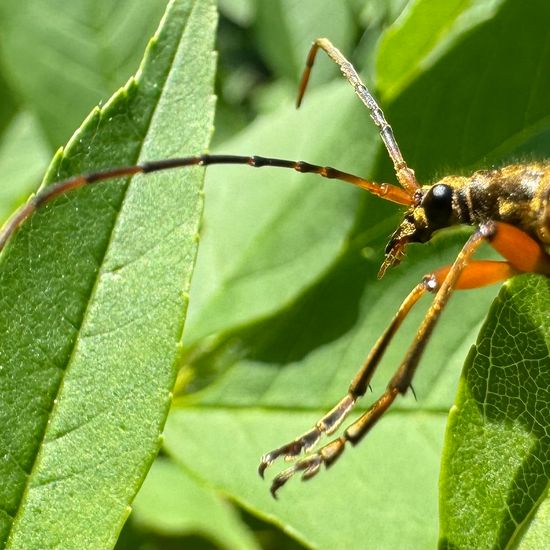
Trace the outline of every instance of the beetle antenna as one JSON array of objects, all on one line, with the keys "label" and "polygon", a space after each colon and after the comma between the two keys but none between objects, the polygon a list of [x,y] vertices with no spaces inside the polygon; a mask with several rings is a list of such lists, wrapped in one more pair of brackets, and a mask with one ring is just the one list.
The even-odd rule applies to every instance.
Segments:
[{"label": "beetle antenna", "polygon": [[402,155],[390,125],[386,120],[383,112],[353,66],[337,48],[327,38],[319,38],[313,42],[307,58],[305,69],[300,83],[296,106],[300,107],[309,79],[316,55],[319,49],[323,49],[339,67],[343,75],[354,88],[356,94],[368,109],[374,122],[379,128],[380,135],[393,163],[397,178],[402,187],[411,195],[420,187],[417,181],[413,170],[409,168]]},{"label": "beetle antenna", "polygon": [[12,216],[0,231],[0,252],[10,237],[27,218],[40,207],[58,196],[79,188],[102,181],[123,177],[131,176],[140,173],[149,173],[189,166],[204,166],[218,164],[243,164],[258,168],[268,166],[292,169],[304,173],[314,173],[326,178],[341,180],[356,186],[384,199],[403,205],[412,205],[412,199],[407,192],[393,185],[384,183],[380,184],[372,182],[358,176],[330,167],[311,164],[306,162],[256,156],[218,155],[206,155],[174,158],[148,162],[80,175],[51,185],[44,188],[35,195]]}]

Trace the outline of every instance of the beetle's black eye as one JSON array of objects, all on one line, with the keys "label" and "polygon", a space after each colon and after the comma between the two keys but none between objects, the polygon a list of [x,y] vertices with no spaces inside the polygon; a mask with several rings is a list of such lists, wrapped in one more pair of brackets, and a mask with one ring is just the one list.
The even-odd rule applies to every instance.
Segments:
[{"label": "beetle's black eye", "polygon": [[453,190],[450,186],[443,184],[436,184],[427,192],[422,202],[424,210],[430,224],[436,227],[443,227],[447,225],[452,214],[452,206]]}]

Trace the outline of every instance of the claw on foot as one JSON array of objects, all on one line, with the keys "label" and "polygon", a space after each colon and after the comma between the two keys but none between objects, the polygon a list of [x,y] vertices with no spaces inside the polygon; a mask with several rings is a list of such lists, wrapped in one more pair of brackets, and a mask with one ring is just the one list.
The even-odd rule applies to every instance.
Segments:
[{"label": "claw on foot", "polygon": [[330,435],[338,428],[351,409],[355,405],[356,398],[349,393],[310,430],[293,441],[278,448],[262,456],[258,470],[260,476],[263,478],[266,469],[278,458],[283,457],[288,462],[296,459],[302,452],[306,453],[316,446],[323,434]]},{"label": "claw on foot", "polygon": [[312,428],[312,429],[293,441],[278,448],[262,456],[258,470],[259,474],[263,479],[264,473],[268,466],[274,462],[278,457],[284,457],[284,461],[290,461],[296,459],[302,452],[306,452],[310,449],[314,447],[321,437],[321,433],[317,427]]},{"label": "claw on foot", "polygon": [[309,456],[305,457],[301,459],[292,466],[284,470],[275,477],[271,485],[271,493],[274,498],[277,498],[277,492],[296,472],[303,471],[302,476],[302,480],[307,480],[311,478],[316,474],[317,474],[323,462],[322,456],[318,453]]},{"label": "claw on foot", "polygon": [[[315,453],[304,457],[299,460],[292,466],[279,473],[273,480],[270,491],[273,497],[277,499],[277,492],[292,476],[298,472],[302,472],[301,478],[305,481],[310,479],[318,473],[323,463],[328,468],[340,455],[343,451],[345,446],[346,438],[343,436],[330,442]],[[260,472],[263,478],[263,473],[268,464],[264,462],[265,455],[260,466]]]}]

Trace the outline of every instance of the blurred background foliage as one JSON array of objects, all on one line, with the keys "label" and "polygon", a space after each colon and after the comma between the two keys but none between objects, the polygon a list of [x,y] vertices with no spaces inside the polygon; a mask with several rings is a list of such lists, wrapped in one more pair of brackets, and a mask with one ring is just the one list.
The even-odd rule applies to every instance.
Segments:
[{"label": "blurred background foliage", "polygon": [[[213,403],[267,410],[272,416],[249,418],[252,434],[265,428],[265,438],[250,448],[222,439],[235,417],[211,418],[191,406],[178,427],[178,416],[168,427],[166,448],[146,479],[118,545],[119,549],[201,548],[274,548],[333,547],[337,540],[354,540],[356,548],[424,547],[437,541],[437,473],[447,411],[452,403],[460,368],[496,290],[481,291],[448,314],[461,322],[439,327],[436,348],[417,383],[422,407],[407,397],[373,436],[374,447],[358,449],[332,474],[306,488],[296,482],[280,504],[270,503],[266,483],[245,489],[231,470],[239,455],[220,461],[235,448],[254,457],[302,429],[340,395],[356,366],[407,291],[429,267],[449,260],[465,238],[462,232],[439,238],[423,250],[412,247],[406,277],[400,268],[372,290],[365,281],[374,282],[384,243],[396,220],[395,209],[359,198],[349,189],[336,199],[329,195],[307,201],[288,195],[298,205],[287,241],[290,255],[317,244],[314,267],[297,266],[284,279],[257,291],[265,298],[241,304],[235,281],[248,281],[248,274],[259,272],[270,254],[284,264],[284,223],[271,223],[258,241],[265,253],[239,259],[248,267],[213,275],[220,253],[204,238],[186,337],[189,350],[177,388],[183,409],[190,393],[216,385],[197,399],[207,412]],[[311,40],[325,34],[347,55],[380,96],[406,157],[422,179],[431,179],[448,170],[466,170],[527,155],[534,158],[547,151],[549,102],[543,67],[548,66],[543,31],[535,18],[527,24],[518,0],[453,0],[445,3],[423,0],[219,0],[217,111],[212,149],[229,153],[300,157],[385,179],[394,177],[375,130],[332,64],[318,61],[308,99],[299,119],[292,109],[297,84]],[[165,8],[166,0],[2,0],[0,8],[0,220],[4,218],[35,189],[54,151],[64,144],[94,106],[105,101],[134,72]],[[240,219],[256,199],[255,192],[237,193],[208,197],[205,229],[228,239],[217,247],[230,258],[247,238],[248,228],[216,227],[216,210],[225,210],[229,201],[237,208],[225,218]],[[271,176],[239,172],[234,178],[247,187],[251,181],[273,182],[272,203],[285,174]],[[380,391],[400,355],[404,336],[385,362],[373,390]],[[219,457],[194,448],[200,439],[220,445]],[[275,390],[267,391],[277,375],[270,366],[300,366],[278,377]],[[348,494],[369,475],[367,497]],[[294,422],[280,411],[284,402],[300,420]],[[397,421],[414,418],[414,429]],[[533,12],[546,10],[541,2],[534,2]],[[404,456],[394,457],[394,448],[402,446]],[[340,359],[351,368],[337,372]],[[339,211],[323,214],[320,204]],[[189,448],[176,448],[188,436]],[[253,296],[256,288],[249,284],[244,290]],[[240,306],[230,311],[224,299]],[[246,477],[256,475],[246,462]],[[416,313],[405,333],[420,319]],[[209,186],[221,177],[208,175]],[[217,421],[221,431],[209,433]],[[305,235],[303,243],[291,233]],[[220,298],[212,288],[225,290]]]}]

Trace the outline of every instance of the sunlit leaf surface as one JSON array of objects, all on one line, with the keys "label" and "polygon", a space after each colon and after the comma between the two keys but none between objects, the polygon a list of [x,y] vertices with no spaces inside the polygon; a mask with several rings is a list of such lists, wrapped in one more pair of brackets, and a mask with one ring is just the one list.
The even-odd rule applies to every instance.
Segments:
[{"label": "sunlit leaf surface", "polygon": [[[129,506],[160,446],[160,434],[169,407],[196,244],[201,205],[201,169],[140,181],[133,179],[92,187],[61,197],[33,216],[12,239],[0,260],[0,324],[2,336],[0,351],[0,408],[1,430],[0,539],[3,545],[19,548],[46,547],[97,548],[112,547],[129,512]],[[216,19],[210,2],[177,0],[170,4],[165,19],[150,44],[139,72],[103,108],[93,111],[65,149],[57,154],[46,178],[47,183],[100,167],[130,164],[145,158],[170,155],[192,148],[205,149],[210,134],[213,109],[213,31]],[[188,68],[187,60],[196,56],[205,59],[199,71]]]}]

